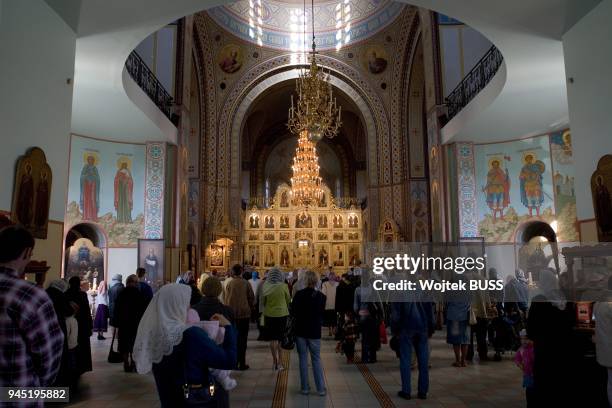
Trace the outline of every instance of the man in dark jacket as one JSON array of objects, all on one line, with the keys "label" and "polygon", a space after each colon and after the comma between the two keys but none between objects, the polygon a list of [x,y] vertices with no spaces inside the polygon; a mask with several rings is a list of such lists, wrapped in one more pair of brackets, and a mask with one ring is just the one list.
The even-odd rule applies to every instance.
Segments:
[{"label": "man in dark jacket", "polygon": [[398,396],[404,399],[411,399],[411,361],[413,347],[416,353],[419,373],[418,382],[418,399],[426,399],[429,386],[428,366],[429,362],[429,348],[428,341],[435,329],[435,322],[433,310],[433,304],[420,293],[416,293],[408,299],[400,299],[392,303],[391,318],[391,328],[394,336],[399,336],[400,367],[402,390],[398,392]]},{"label": "man in dark jacket", "polygon": [[109,312],[110,320],[110,325],[116,328],[117,326],[114,317],[114,311],[117,298],[119,294],[125,287],[122,281],[122,274],[115,274],[112,279],[110,287],[108,291]]}]

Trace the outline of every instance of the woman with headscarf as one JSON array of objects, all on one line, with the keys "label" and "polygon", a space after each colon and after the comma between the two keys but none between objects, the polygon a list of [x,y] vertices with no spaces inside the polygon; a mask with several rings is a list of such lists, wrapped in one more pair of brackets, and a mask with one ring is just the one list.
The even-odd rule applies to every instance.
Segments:
[{"label": "woman with headscarf", "polygon": [[65,295],[65,293],[69,286],[66,281],[59,279],[51,282],[46,291],[53,304],[59,325],[64,335],[64,341],[62,354],[62,358],[60,364],[60,368],[54,383],[53,384],[54,387],[63,387],[70,386],[72,382],[71,378],[70,361],[68,353],[68,335],[66,323],[66,318],[74,313],[74,311],[70,305]]},{"label": "woman with headscarf", "polygon": [[270,348],[273,359],[273,370],[283,370],[284,368],[281,363],[281,351],[280,342],[284,335],[286,328],[286,321],[289,314],[289,305],[291,301],[288,288],[284,281],[283,273],[278,268],[274,267],[268,272],[266,281],[262,285],[260,300],[260,307],[263,310],[262,315],[264,331],[264,338],[270,342]]},{"label": "woman with headscarf", "polygon": [[137,274],[129,275],[126,281],[126,286],[119,295],[116,302],[114,319],[117,325],[118,333],[118,348],[123,357],[124,367],[124,372],[134,372],[136,369],[133,354],[133,347],[139,323],[144,313],[147,306],[146,296],[139,290]]},{"label": "woman with headscarf", "polygon": [[[209,368],[228,370],[233,369],[236,363],[236,331],[225,317],[219,314],[213,315],[211,319],[216,320],[225,328],[225,337],[222,345],[215,344],[201,327],[186,325],[187,315],[191,293],[188,286],[177,284],[168,284],[159,289],[150,303],[139,325],[133,352],[139,374],[145,374],[152,370],[155,380],[162,408],[172,408],[189,405],[186,396],[193,398],[198,392],[202,398],[210,397],[212,406],[228,406],[227,395],[209,374]],[[211,397],[210,386],[214,387]]]},{"label": "woman with headscarf", "polygon": [[77,276],[73,276],[69,281],[69,287],[65,293],[68,301],[74,303],[78,308],[75,317],[78,324],[78,337],[77,360],[77,376],[92,370],[92,362],[90,340],[93,325],[90,306],[88,300],[87,294],[81,290],[81,279]]},{"label": "woman with headscarf", "polygon": [[108,330],[108,318],[109,314],[108,303],[108,294],[106,284],[104,280],[99,283],[98,288],[97,295],[95,299],[97,305],[95,317],[94,322],[94,332],[98,333],[97,340],[103,340],[106,338],[102,335]]},{"label": "woman with headscarf", "polygon": [[534,343],[534,382],[536,406],[566,406],[568,395],[558,390],[568,391],[573,389],[571,380],[573,363],[572,342],[572,328],[574,324],[574,319],[570,310],[566,306],[565,298],[559,289],[556,277],[552,271],[546,269],[541,271],[538,284],[538,294],[532,299],[527,322],[527,335]]}]

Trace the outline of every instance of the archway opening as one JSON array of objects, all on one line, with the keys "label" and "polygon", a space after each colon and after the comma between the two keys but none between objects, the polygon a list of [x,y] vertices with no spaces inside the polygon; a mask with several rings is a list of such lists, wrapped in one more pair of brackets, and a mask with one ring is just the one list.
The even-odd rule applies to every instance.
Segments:
[{"label": "archway opening", "polygon": [[558,276],[559,272],[559,263],[557,239],[557,235],[552,225],[542,221],[530,221],[519,226],[515,232],[516,264],[521,272],[531,281],[539,281],[540,272],[545,269],[553,269]]},{"label": "archway opening", "polygon": [[69,279],[74,276],[78,276],[82,281],[86,281],[90,289],[96,290],[101,281],[107,281],[105,268],[106,262],[106,256],[107,240],[105,235],[96,225],[87,223],[73,225],[67,233],[64,242],[64,268],[63,275],[65,279]]}]

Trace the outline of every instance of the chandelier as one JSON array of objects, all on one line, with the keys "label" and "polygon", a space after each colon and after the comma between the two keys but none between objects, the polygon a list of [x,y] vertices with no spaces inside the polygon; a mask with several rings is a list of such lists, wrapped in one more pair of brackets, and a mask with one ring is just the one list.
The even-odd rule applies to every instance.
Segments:
[{"label": "chandelier", "polygon": [[323,190],[321,186],[322,180],[319,174],[318,158],[314,142],[309,139],[307,131],[302,131],[299,136],[298,141],[298,145],[293,161],[291,183],[292,198],[301,204],[306,206],[320,202],[323,195]]},{"label": "chandelier", "polygon": [[310,68],[301,72],[296,82],[297,103],[294,107],[293,94],[291,98],[291,106],[289,110],[288,128],[292,133],[299,135],[306,130],[309,139],[316,143],[324,136],[331,138],[335,137],[342,124],[341,119],[341,106],[337,106],[336,99],[332,94],[332,87],[329,81],[330,75],[316,64],[316,51],[314,21],[314,0],[312,0],[311,18],[312,22],[312,47]]}]

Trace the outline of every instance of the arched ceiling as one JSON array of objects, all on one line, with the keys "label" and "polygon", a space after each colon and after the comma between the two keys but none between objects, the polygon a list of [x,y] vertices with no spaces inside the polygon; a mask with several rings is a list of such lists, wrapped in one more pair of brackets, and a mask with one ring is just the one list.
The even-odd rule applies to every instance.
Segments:
[{"label": "arched ceiling", "polygon": [[[310,1],[306,2],[305,14],[303,2],[299,0],[241,0],[208,10],[209,16],[229,32],[245,40],[261,46],[290,51],[299,51],[310,48],[312,35],[311,20],[312,11]],[[318,50],[334,49],[361,41],[380,31],[394,21],[406,5],[388,0],[364,0],[360,1],[342,0],[316,0],[314,6],[316,42]],[[306,32],[306,41],[304,41],[304,28]]]},{"label": "arched ceiling", "polygon": [[[274,138],[284,137],[289,133],[286,127],[287,118],[291,95],[295,95],[295,82],[291,80],[282,82],[268,89],[252,103],[248,110],[242,134],[242,157],[243,163],[257,161],[258,146],[263,144],[270,145],[274,143]],[[350,98],[335,87],[333,91],[338,103],[342,107],[343,125],[338,136],[329,142],[346,144],[357,161],[365,160],[365,138],[360,111]]]}]

